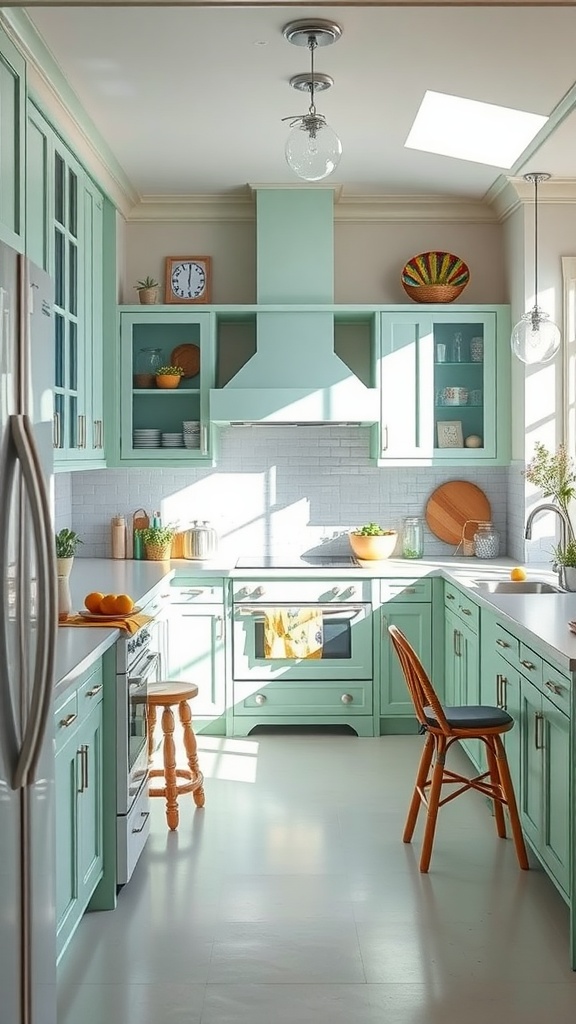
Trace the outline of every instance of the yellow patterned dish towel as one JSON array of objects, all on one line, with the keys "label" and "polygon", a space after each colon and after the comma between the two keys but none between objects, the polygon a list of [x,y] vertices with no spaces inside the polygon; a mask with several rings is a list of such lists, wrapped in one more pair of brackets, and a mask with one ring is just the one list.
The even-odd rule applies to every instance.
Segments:
[{"label": "yellow patterned dish towel", "polygon": [[284,608],[264,608],[264,643],[266,659],[318,659],[322,657],[323,641],[323,625],[322,612],[314,608]]}]

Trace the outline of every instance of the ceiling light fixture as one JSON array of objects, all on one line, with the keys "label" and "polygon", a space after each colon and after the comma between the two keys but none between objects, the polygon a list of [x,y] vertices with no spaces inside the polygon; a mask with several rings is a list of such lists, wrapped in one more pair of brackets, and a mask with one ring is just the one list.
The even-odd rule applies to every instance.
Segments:
[{"label": "ceiling light fixture", "polygon": [[315,104],[315,93],[329,88],[334,82],[330,76],[314,72],[314,54],[318,46],[330,45],[341,37],[341,28],[337,24],[321,20],[313,22],[295,20],[284,27],[283,34],[288,41],[296,45],[309,47],[311,63],[310,72],[297,75],[290,79],[290,84],[293,88],[310,93],[310,107],[305,115],[294,115],[281,119],[290,122],[290,132],[285,147],[285,154],[289,167],[301,178],[308,181],[320,181],[332,173],[338,165],[342,152],[342,145],[336,133],[327,123],[325,117],[317,112]]},{"label": "ceiling light fixture", "polygon": [[534,183],[534,307],[523,316],[513,329],[511,337],[512,352],[525,364],[536,364],[548,362],[557,354],[561,343],[561,333],[558,327],[538,305],[538,184],[549,179],[551,174],[535,172],[523,175],[525,181]]}]

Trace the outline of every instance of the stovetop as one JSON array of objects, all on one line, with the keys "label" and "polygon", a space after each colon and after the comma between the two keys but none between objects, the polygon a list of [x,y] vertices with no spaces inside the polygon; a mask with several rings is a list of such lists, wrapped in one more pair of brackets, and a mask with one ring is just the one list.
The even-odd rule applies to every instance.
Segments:
[{"label": "stovetop", "polygon": [[247,556],[237,559],[236,568],[255,569],[265,568],[270,569],[304,569],[312,567],[326,569],[343,569],[359,567],[359,563],[353,555],[317,555],[312,554],[306,555],[285,557],[276,555],[265,555]]}]

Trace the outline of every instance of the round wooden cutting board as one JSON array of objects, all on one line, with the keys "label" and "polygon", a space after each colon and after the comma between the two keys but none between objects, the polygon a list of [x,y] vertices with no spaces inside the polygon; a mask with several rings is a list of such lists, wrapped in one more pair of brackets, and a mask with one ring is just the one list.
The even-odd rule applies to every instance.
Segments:
[{"label": "round wooden cutting board", "polygon": [[480,488],[469,482],[456,480],[443,484],[433,492],[427,503],[425,516],[427,524],[434,535],[447,543],[459,545],[464,536],[469,539],[473,537],[477,521],[491,521],[491,507],[488,498]]}]

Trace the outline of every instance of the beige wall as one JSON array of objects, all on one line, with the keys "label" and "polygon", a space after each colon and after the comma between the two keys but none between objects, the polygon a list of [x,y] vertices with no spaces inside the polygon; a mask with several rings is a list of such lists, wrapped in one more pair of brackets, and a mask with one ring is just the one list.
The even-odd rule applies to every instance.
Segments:
[{"label": "beige wall", "polygon": [[[445,249],[462,257],[470,267],[471,281],[462,298],[467,303],[504,303],[508,301],[506,292],[502,227],[497,224],[354,222],[335,222],[335,302],[340,303],[395,303],[410,302],[400,284],[401,269],[411,256],[429,249]],[[163,285],[165,256],[181,254],[211,255],[213,260],[212,302],[229,304],[255,302],[255,222],[156,222],[129,222],[126,226],[126,240],[123,302],[131,303],[137,300],[133,287],[137,280],[148,275],[156,277]]]}]

